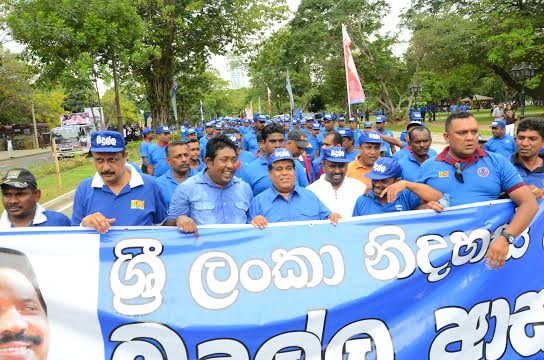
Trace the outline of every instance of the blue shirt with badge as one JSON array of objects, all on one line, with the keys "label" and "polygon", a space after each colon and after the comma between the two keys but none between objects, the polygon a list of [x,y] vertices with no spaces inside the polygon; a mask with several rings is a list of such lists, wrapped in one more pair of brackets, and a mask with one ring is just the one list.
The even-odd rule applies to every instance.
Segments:
[{"label": "blue shirt with badge", "polygon": [[484,144],[484,149],[489,152],[493,152],[501,155],[508,159],[510,159],[512,155],[516,152],[515,140],[511,135],[506,135],[501,138],[492,137]]},{"label": "blue shirt with badge", "polygon": [[262,215],[269,223],[295,221],[318,220],[327,219],[331,212],[319,199],[313,192],[296,185],[290,195],[289,200],[287,200],[272,187],[264,191],[255,197],[252,202],[248,214],[248,224],[255,216]]},{"label": "blue shirt with badge", "polygon": [[394,202],[382,204],[372,191],[370,191],[366,194],[359,197],[356,202],[353,213],[353,216],[358,216],[369,215],[393,212],[408,211],[415,208],[421,204],[420,198],[414,193],[406,189],[400,192]]},{"label": "blue shirt with badge", "polygon": [[[176,188],[179,184],[175,178],[172,173],[172,169],[169,169],[166,173],[156,179],[156,180],[160,187],[161,193],[163,197],[167,207],[170,205],[171,199]],[[196,174],[195,170],[189,167],[189,171],[187,176],[184,181],[185,181]]]},{"label": "blue shirt with badge", "polygon": [[154,144],[148,148],[148,164],[153,165],[153,177],[160,177],[170,169],[170,165],[166,161],[167,156],[166,155],[166,145],[162,146],[158,144]]},{"label": "blue shirt with badge", "polygon": [[174,219],[181,215],[185,215],[193,219],[198,225],[219,224],[245,224],[247,219],[247,212],[253,196],[251,189],[248,184],[236,177],[232,178],[229,183],[222,188],[218,187],[208,176],[206,172],[200,172],[178,186],[173,194],[168,213],[168,219]]},{"label": "blue shirt with badge", "polygon": [[[414,157],[412,153],[407,154],[409,155],[398,160],[399,165],[402,167],[403,171],[401,179],[413,182],[417,182],[418,176],[419,171],[422,164],[419,163]],[[431,160],[436,157],[428,154],[429,159],[425,161]]]},{"label": "blue shirt with badge", "polygon": [[94,177],[83,180],[77,187],[74,199],[72,218],[71,222],[73,226],[79,226],[85,216],[98,212],[102,213],[107,218],[116,218],[111,226],[144,226],[162,223],[166,215],[166,205],[160,191],[160,187],[154,178],[148,175],[139,173],[131,166],[127,164],[127,168],[131,173],[131,180],[116,196],[104,182],[97,172]]},{"label": "blue shirt with badge", "polygon": [[454,166],[456,162],[448,153],[448,147],[434,159],[427,161],[421,166],[418,178],[418,182],[426,184],[448,196],[450,206],[462,205],[475,202],[497,200],[502,192],[509,193],[524,185],[521,177],[509,160],[500,155],[479,149],[473,156],[460,163],[461,173],[463,177],[463,183],[456,179],[455,174],[456,170]]},{"label": "blue shirt with badge", "polygon": [[[533,185],[539,188],[544,188],[544,165],[536,168],[535,170],[531,171],[526,168],[520,163],[515,154],[512,157],[512,162],[514,166],[522,178],[524,182],[528,185]],[[544,160],[544,154],[540,154],[539,157]]]}]

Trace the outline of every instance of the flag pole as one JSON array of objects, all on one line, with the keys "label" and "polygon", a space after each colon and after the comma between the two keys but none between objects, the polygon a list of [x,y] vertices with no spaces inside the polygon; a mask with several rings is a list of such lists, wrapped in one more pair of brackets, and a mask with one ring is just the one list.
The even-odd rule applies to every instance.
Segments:
[{"label": "flag pole", "polygon": [[[344,40],[343,43],[344,55],[345,73],[346,81],[347,93],[348,113],[348,121],[351,116],[351,111],[350,96],[349,85],[347,64],[346,57],[347,57],[346,50],[344,44]],[[342,24],[342,34],[347,31],[344,24]]]}]

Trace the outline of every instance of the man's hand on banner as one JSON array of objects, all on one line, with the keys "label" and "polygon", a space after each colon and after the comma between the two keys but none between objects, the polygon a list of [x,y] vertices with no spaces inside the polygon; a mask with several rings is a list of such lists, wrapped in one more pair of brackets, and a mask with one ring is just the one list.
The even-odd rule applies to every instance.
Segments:
[{"label": "man's hand on banner", "polygon": [[431,201],[422,204],[416,208],[416,210],[420,210],[429,209],[433,210],[437,212],[441,212],[444,211],[444,207],[439,202],[435,201]]},{"label": "man's hand on banner", "polygon": [[263,229],[268,226],[268,223],[265,217],[261,215],[257,215],[259,216],[254,217],[252,221],[251,222],[252,225],[259,228],[259,229]]},{"label": "man's hand on banner", "polygon": [[509,250],[509,244],[508,240],[501,235],[495,239],[491,244],[486,254],[485,258],[487,258],[486,265],[491,269],[497,269],[501,268],[504,264]]},{"label": "man's hand on banner", "polygon": [[107,218],[99,212],[91,214],[82,219],[81,226],[92,228],[99,232],[99,233],[104,234],[108,232],[111,226],[111,223],[115,222],[117,218]]},{"label": "man's hand on banner", "polygon": [[337,213],[334,212],[330,214],[328,218],[332,224],[336,226],[339,220],[340,218],[341,220],[341,215]]},{"label": "man's hand on banner", "polygon": [[185,215],[181,215],[176,218],[176,225],[179,229],[181,231],[185,233],[194,233],[196,239],[197,237],[198,239],[198,231],[197,226],[194,220],[191,218]]}]

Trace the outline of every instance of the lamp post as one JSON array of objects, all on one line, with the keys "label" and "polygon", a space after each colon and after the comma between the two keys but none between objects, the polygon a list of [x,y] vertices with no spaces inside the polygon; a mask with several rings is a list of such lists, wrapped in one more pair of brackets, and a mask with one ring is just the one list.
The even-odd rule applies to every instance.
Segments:
[{"label": "lamp post", "polygon": [[[413,84],[411,85],[410,86],[410,90],[414,99],[414,104],[417,108],[417,95],[421,93],[422,91],[422,85],[420,84]],[[416,110],[417,112],[417,109]]]},{"label": "lamp post", "polygon": [[522,83],[521,102],[521,111],[520,120],[524,119],[525,115],[525,87],[526,81],[534,76],[536,71],[536,67],[532,64],[524,63],[520,65],[514,65],[511,70],[513,78]]}]

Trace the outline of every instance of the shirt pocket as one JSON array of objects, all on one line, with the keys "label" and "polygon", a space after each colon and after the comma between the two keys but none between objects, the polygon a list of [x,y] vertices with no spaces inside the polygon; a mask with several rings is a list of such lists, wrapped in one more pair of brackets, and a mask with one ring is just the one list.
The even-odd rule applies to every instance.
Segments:
[{"label": "shirt pocket", "polygon": [[215,213],[215,209],[216,207],[214,202],[206,201],[199,201],[194,203],[194,216],[197,223],[202,225],[209,224],[216,224]]}]

